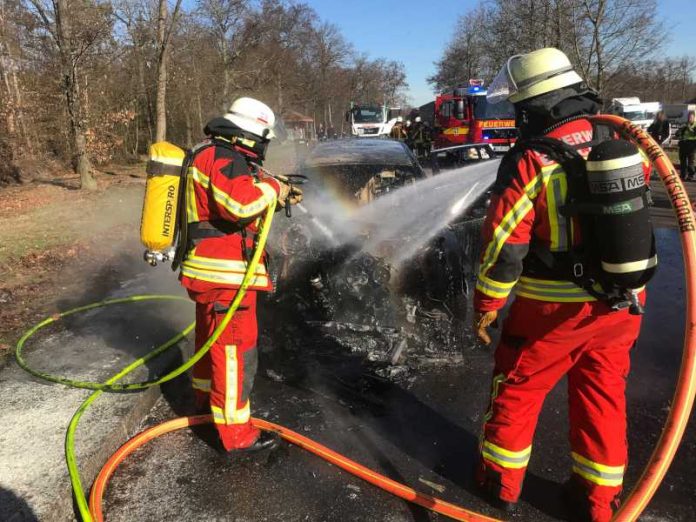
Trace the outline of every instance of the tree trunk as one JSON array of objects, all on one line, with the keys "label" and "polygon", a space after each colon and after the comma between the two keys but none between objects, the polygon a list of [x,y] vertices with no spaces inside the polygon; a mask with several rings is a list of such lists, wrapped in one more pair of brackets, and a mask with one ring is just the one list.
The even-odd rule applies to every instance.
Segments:
[{"label": "tree trunk", "polygon": [[156,102],[156,121],[155,142],[166,141],[166,131],[167,127],[166,116],[166,99],[167,77],[168,52],[167,31],[168,5],[167,0],[159,0],[157,30],[158,48],[157,79]]},{"label": "tree trunk", "polygon": [[73,164],[75,172],[80,175],[80,188],[88,190],[96,190],[97,186],[96,182],[90,171],[91,167],[86,148],[86,140],[80,94],[77,66],[73,51],[70,32],[68,7],[67,0],[56,0],[55,9],[56,36],[60,54],[63,78],[63,88],[66,98],[69,120],[70,133],[73,152]]},{"label": "tree trunk", "polygon": [[229,108],[230,104],[230,82],[229,59],[229,53],[227,45],[227,42],[224,31],[221,36],[220,43],[222,52],[223,82],[222,111],[226,113]]}]

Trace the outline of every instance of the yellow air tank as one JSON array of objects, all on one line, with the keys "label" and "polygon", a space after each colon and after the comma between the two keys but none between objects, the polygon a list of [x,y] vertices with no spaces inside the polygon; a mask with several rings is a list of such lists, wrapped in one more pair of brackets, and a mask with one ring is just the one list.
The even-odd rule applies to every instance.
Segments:
[{"label": "yellow air tank", "polygon": [[185,151],[167,141],[155,143],[150,146],[150,157],[147,166],[147,179],[141,221],[141,241],[147,249],[144,259],[154,266],[156,262],[166,260],[171,257],[168,251],[173,246],[175,238],[177,217],[177,209],[182,166],[186,155]]}]

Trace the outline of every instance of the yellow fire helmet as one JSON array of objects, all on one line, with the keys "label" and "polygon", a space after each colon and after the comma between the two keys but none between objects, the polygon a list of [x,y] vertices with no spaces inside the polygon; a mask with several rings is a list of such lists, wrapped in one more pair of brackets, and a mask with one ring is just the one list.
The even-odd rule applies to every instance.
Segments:
[{"label": "yellow fire helmet", "polygon": [[516,55],[509,58],[490,86],[487,93],[487,100],[491,103],[497,103],[506,100],[516,103],[565,87],[579,83],[583,81],[574,69],[568,57],[561,51],[555,48],[544,48],[529,53]]}]

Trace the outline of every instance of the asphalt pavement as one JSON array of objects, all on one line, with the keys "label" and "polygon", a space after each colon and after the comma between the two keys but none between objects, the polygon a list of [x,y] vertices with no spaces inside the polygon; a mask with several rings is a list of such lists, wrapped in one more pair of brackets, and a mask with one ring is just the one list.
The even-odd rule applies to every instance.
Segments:
[{"label": "asphalt pavement", "polygon": [[[261,363],[253,398],[254,415],[284,424],[411,487],[498,517],[504,516],[478,498],[470,480],[483,413],[488,399],[492,350],[470,344],[463,345],[457,363],[412,368],[393,381],[381,377],[375,366],[359,354],[305,325],[296,317],[276,317],[273,302],[261,303]],[[333,521],[421,521],[445,519],[389,495],[289,444],[265,455],[235,459],[222,457],[208,444],[214,433],[205,428],[174,433],[154,441],[129,458],[116,473],[106,496],[106,520]],[[0,435],[0,520],[72,520],[73,514],[61,444],[71,414],[88,393],[42,382],[23,374],[11,360],[0,369],[0,392],[4,398],[0,421],[5,428]],[[626,480],[629,489],[634,485],[660,433],[670,405],[680,359],[683,337],[684,280],[678,235],[665,192],[653,184],[660,268],[649,288],[649,299],[642,335],[633,353],[633,368],[628,384],[630,462]],[[39,336],[28,352],[34,365],[57,373],[100,380],[182,327],[191,317],[190,309],[178,307],[120,309],[117,314],[97,312]],[[147,425],[192,412],[189,382],[185,377],[162,387],[162,396],[144,422],[140,422],[156,395],[112,394],[101,399],[78,431],[78,457],[86,485],[116,445]],[[561,485],[570,470],[565,392],[563,382],[550,394],[542,414],[522,499],[514,520],[564,520],[568,515],[559,499]],[[693,521],[694,475],[696,464],[696,433],[692,421],[669,473],[642,519],[650,521]],[[106,277],[102,272],[86,280],[86,293],[59,304],[60,310],[105,297],[155,291],[180,291],[167,268],[154,271],[129,258],[126,264],[137,268],[127,277]],[[150,376],[162,372],[162,366],[152,366],[143,371]],[[686,184],[693,201],[696,194],[696,182]]]},{"label": "asphalt pavement", "polygon": [[[479,498],[471,480],[482,414],[487,402],[492,365],[491,350],[475,346],[463,346],[464,363],[411,370],[409,376],[394,383],[377,376],[369,363],[315,332],[289,322],[271,330],[263,317],[275,313],[271,305],[262,305],[261,365],[253,397],[254,415],[284,424],[394,479],[426,492],[496,517],[506,518]],[[269,454],[235,459],[221,456],[208,444],[213,430],[181,431],[154,441],[131,457],[117,472],[105,500],[108,520],[331,521],[413,521],[446,520],[439,516],[395,498],[287,443]],[[641,338],[633,353],[633,368],[628,384],[630,462],[626,479],[627,489],[633,487],[660,433],[669,408],[682,349],[684,288],[681,254],[676,228],[657,229],[660,269],[650,285],[648,306]],[[521,503],[512,519],[535,521],[564,520],[569,516],[560,499],[560,487],[571,469],[564,381],[549,396],[541,416]],[[673,465],[642,521],[693,521],[693,470],[696,465],[696,434],[692,421]],[[146,426],[188,412],[187,383],[166,386],[165,393],[146,421]]]}]

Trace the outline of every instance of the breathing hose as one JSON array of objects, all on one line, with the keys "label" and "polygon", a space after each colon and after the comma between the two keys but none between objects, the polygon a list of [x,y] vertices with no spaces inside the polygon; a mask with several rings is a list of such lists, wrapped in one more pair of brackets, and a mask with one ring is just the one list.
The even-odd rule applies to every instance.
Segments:
[{"label": "breathing hose", "polygon": [[[620,117],[611,115],[592,116],[594,122],[611,126],[623,137],[632,140],[651,160],[666,188],[679,223],[680,238],[683,250],[687,291],[686,300],[686,326],[683,356],[674,399],[661,436],[643,473],[637,484],[613,519],[620,522],[636,520],[650,501],[671,464],[684,432],[693,405],[696,389],[696,225],[690,203],[683,185],[671,162],[660,148],[645,131]],[[181,300],[185,298],[175,296],[149,295],[107,300],[73,309],[46,319],[29,330],[18,342],[16,352],[20,366],[37,377],[74,387],[92,389],[93,393],[80,406],[71,420],[66,438],[66,458],[78,508],[83,521],[103,521],[102,498],[109,480],[119,464],[131,453],[154,438],[182,428],[212,422],[211,414],[177,418],[152,427],[131,438],[112,455],[103,467],[94,482],[88,504],[81,484],[75,456],[74,443],[75,432],[81,415],[103,392],[122,392],[140,390],[166,382],[185,372],[207,352],[230,321],[241,301],[258,265],[269,233],[275,204],[268,208],[260,229],[258,244],[239,290],[224,319],[200,351],[182,366],[155,380],[129,384],[116,384],[119,380],[148,361],[175,345],[193,329],[193,324],[146,355],[124,368],[104,383],[78,381],[33,370],[21,356],[25,342],[40,329],[64,317],[80,312],[109,305],[150,300]],[[260,429],[277,433],[284,439],[401,498],[456,520],[475,522],[500,522],[495,519],[416,491],[371,470],[285,427],[260,419],[252,418],[252,423]]]}]

